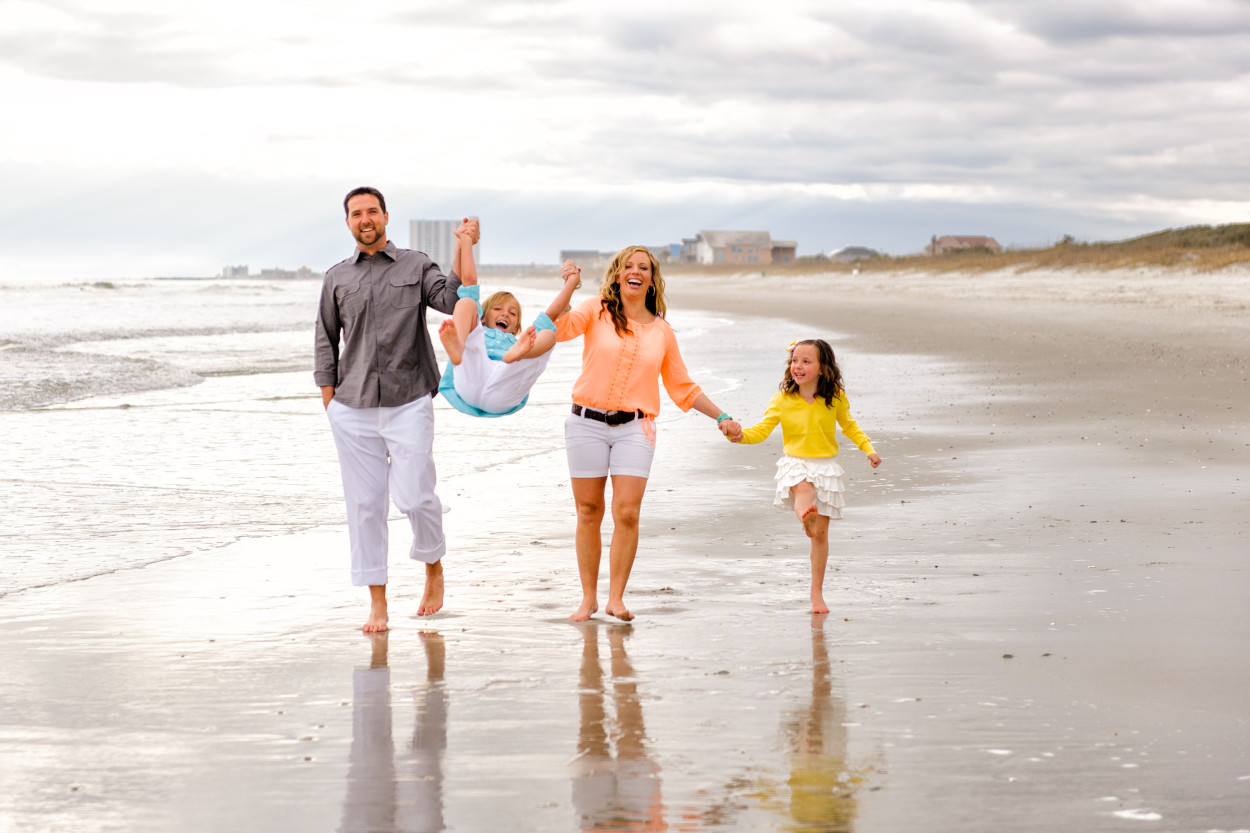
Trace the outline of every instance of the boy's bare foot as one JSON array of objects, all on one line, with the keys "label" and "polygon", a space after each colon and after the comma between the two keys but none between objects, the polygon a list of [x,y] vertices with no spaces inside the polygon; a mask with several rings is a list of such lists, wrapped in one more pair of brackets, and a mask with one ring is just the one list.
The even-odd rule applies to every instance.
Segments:
[{"label": "boy's bare foot", "polygon": [[388,630],[388,612],[385,591],[385,585],[370,586],[370,616],[362,628],[365,633],[380,633]]},{"label": "boy's bare foot", "polygon": [[427,565],[426,582],[422,598],[417,611],[417,616],[427,616],[438,612],[442,608],[444,600],[444,577],[441,562]]},{"label": "boy's bare foot", "polygon": [[451,363],[458,366],[462,362],[463,352],[463,345],[456,330],[454,319],[447,319],[439,326],[439,333],[440,339]]},{"label": "boy's bare foot", "polygon": [[593,614],[598,610],[597,602],[593,599],[584,599],[582,603],[576,611],[569,616],[569,620],[579,622],[588,621]]},{"label": "boy's bare foot", "polygon": [[505,352],[501,360],[506,363],[513,363],[523,358],[533,349],[537,336],[537,331],[532,325],[528,327],[517,336],[517,342]]},{"label": "boy's bare foot", "polygon": [[618,605],[608,604],[605,608],[605,613],[626,622],[632,621],[635,617],[622,603]]},{"label": "boy's bare foot", "polygon": [[813,537],[818,519],[818,511],[816,506],[812,504],[800,517],[807,537]]}]

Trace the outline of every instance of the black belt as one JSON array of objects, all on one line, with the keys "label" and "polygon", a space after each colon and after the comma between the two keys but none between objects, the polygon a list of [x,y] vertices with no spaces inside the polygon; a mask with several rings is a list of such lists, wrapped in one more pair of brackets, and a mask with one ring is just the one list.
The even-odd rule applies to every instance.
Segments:
[{"label": "black belt", "polygon": [[624,411],[600,411],[573,404],[571,412],[575,415],[601,422],[611,426],[621,425],[646,416],[641,410],[628,412]]}]

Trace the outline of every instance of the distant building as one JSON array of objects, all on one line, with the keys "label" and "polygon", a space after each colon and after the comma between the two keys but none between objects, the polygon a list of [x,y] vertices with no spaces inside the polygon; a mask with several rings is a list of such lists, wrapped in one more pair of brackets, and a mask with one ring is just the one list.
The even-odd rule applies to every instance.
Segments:
[{"label": "distant building", "polygon": [[930,254],[936,255],[948,252],[975,249],[985,249],[996,253],[1002,251],[999,243],[991,237],[981,236],[932,236],[930,245],[925,250]]},{"label": "distant building", "polygon": [[571,260],[581,267],[584,273],[583,280],[585,276],[594,273],[602,273],[615,255],[615,252],[609,253],[592,250],[561,250],[559,254],[560,263]]},{"label": "distant building", "polygon": [[697,249],[698,237],[692,238],[683,238],[680,247],[680,253],[677,260],[683,263],[697,263]]},{"label": "distant building", "polygon": [[[683,238],[682,242],[647,246],[660,264],[713,264],[717,263],[763,265],[778,263],[792,263],[796,261],[797,241],[772,240],[768,231],[702,231],[694,238]],[[567,249],[560,251],[560,260],[574,260],[586,270],[604,271],[618,252]]]},{"label": "distant building", "polygon": [[771,243],[771,262],[775,264],[781,264],[794,263],[796,259],[797,241],[789,241],[773,240]]},{"label": "distant building", "polygon": [[848,263],[852,263],[861,260],[880,257],[881,253],[868,247],[862,246],[847,246],[837,250],[829,255],[829,259],[837,262]]},{"label": "distant building", "polygon": [[258,280],[270,280],[313,279],[320,280],[324,277],[323,273],[317,272],[306,266],[302,266],[293,271],[279,268],[266,268],[252,276],[247,265],[224,266],[221,277],[229,279],[245,279],[251,277]]},{"label": "distant building", "polygon": [[[409,248],[426,253],[445,273],[449,273],[452,267],[456,247],[454,233],[462,221],[456,220],[411,220]],[[475,244],[473,248],[475,263],[481,263],[480,244]]]},{"label": "distant building", "polygon": [[696,262],[703,264],[717,264],[721,263],[736,264],[764,265],[772,263],[772,241],[768,231],[708,231],[700,231],[695,240],[695,252]]},{"label": "distant building", "polygon": [[682,254],[683,248],[681,244],[669,243],[664,244],[652,245],[646,245],[646,247],[654,256],[660,264],[669,264],[682,262]]}]

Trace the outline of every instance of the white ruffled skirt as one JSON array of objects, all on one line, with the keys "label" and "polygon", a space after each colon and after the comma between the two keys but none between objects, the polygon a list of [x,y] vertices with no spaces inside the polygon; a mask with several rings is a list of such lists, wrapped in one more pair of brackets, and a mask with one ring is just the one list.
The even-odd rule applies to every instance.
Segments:
[{"label": "white ruffled skirt", "polygon": [[774,506],[793,511],[792,487],[804,481],[812,482],[815,487],[818,513],[833,519],[841,519],[841,511],[845,504],[842,481],[844,470],[836,463],[834,458],[802,458],[784,455],[778,460],[776,472],[776,490],[774,498]]}]

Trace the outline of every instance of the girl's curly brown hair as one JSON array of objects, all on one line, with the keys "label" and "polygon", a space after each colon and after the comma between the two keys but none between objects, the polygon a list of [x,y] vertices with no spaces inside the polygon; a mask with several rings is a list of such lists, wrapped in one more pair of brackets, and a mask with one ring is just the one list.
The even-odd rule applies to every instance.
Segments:
[{"label": "girl's curly brown hair", "polygon": [[809,345],[815,347],[820,368],[817,383],[816,397],[825,399],[827,407],[833,407],[833,400],[844,392],[843,378],[832,347],[823,339],[806,339],[798,341],[791,347],[785,366],[784,377],[778,388],[785,393],[798,393],[798,386],[791,375],[790,364],[794,350],[801,345]]}]

